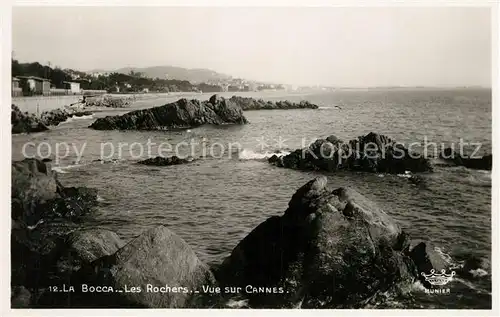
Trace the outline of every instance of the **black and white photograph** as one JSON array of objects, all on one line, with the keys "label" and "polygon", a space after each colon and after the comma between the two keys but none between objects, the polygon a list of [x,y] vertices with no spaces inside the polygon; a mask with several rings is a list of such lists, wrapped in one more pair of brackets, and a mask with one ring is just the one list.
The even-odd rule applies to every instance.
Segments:
[{"label": "black and white photograph", "polygon": [[483,6],[366,6],[227,6],[148,6],[137,3],[133,6],[93,5],[11,6],[10,65],[3,65],[5,128],[5,178],[11,193],[5,192],[4,209],[12,214],[5,236],[6,267],[5,291],[10,297],[10,313],[51,309],[99,309],[104,314],[111,309],[254,309],[417,310],[472,310],[498,314],[498,285],[494,285],[496,213],[492,205],[499,191],[493,189],[493,107],[498,83],[497,2],[483,2]]}]

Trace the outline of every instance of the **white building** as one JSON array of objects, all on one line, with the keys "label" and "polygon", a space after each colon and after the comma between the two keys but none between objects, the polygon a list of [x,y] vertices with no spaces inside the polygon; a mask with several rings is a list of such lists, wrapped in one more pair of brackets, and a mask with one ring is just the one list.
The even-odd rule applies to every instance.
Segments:
[{"label": "white building", "polygon": [[80,89],[80,83],[74,82],[68,82],[64,81],[63,83],[65,84],[65,89],[66,89],[72,94],[79,94],[81,90]]}]

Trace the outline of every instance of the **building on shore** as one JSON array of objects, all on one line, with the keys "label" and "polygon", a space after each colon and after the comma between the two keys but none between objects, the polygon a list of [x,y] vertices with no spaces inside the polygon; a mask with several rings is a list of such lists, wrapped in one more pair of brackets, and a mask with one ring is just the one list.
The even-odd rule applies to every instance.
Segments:
[{"label": "building on shore", "polygon": [[24,95],[23,94],[22,89],[20,86],[20,79],[13,77],[12,80],[12,97],[16,97]]},{"label": "building on shore", "polygon": [[79,94],[81,93],[80,84],[79,82],[70,82],[64,81],[63,83],[65,87],[64,87],[67,91],[68,94]]},{"label": "building on shore", "polygon": [[49,79],[32,76],[17,76],[19,83],[20,87],[26,87],[22,94],[35,95],[50,95],[50,88],[51,88]]}]

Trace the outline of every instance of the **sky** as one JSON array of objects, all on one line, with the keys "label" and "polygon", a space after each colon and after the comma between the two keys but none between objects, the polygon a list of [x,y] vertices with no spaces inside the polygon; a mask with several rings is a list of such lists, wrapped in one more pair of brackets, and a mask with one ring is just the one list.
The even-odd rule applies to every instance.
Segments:
[{"label": "sky", "polygon": [[339,7],[309,8],[245,8],[215,7],[209,8],[153,7],[13,7],[12,48],[15,58],[23,62],[37,62],[86,71],[94,69],[112,70],[123,67],[141,67],[166,65],[190,68],[207,68],[236,77],[285,84],[365,87],[370,86],[491,86],[491,17],[489,8],[436,7],[432,8],[372,7],[343,8]]}]

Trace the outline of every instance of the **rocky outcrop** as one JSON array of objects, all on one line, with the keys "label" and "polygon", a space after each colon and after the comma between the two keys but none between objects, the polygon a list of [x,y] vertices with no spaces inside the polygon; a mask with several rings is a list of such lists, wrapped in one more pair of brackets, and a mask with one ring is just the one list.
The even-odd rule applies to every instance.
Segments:
[{"label": "rocky outcrop", "polygon": [[12,286],[23,286],[30,290],[37,290],[52,284],[58,273],[56,266],[57,259],[61,257],[61,252],[64,248],[66,235],[73,230],[75,225],[73,222],[92,211],[97,204],[97,195],[95,190],[82,187],[65,187],[57,180],[56,176],[44,162],[34,159],[25,159],[25,160],[12,163],[12,185],[11,198],[12,202],[11,213],[12,222],[11,241],[11,248]]},{"label": "rocky outcrop", "polygon": [[488,170],[492,170],[492,154],[487,155],[480,157],[475,157],[473,158],[468,156],[462,155],[451,148],[446,148],[440,154],[440,158],[445,161],[451,163],[456,166],[463,166],[472,169]]},{"label": "rocky outcrop", "polygon": [[138,164],[154,166],[166,166],[175,165],[186,164],[191,162],[195,160],[191,157],[187,157],[189,158],[182,159],[176,156],[168,157],[158,156],[154,158],[151,158],[141,161],[138,162]]},{"label": "rocky outcrop", "polygon": [[38,118],[34,114],[30,114],[27,112],[23,113],[16,105],[12,105],[11,116],[11,128],[12,134],[27,133],[42,132],[50,129]]},{"label": "rocky outcrop", "polygon": [[244,124],[248,122],[244,116],[240,107],[231,101],[214,95],[209,101],[205,101],[181,99],[176,102],[157,107],[146,109],[133,111],[120,116],[111,116],[97,119],[90,127],[97,130],[158,130],[196,127],[205,124],[213,124],[217,125],[226,124]]},{"label": "rocky outcrop", "polygon": [[385,136],[377,134],[372,132],[364,136],[359,137],[346,143],[332,135],[324,139],[318,139],[308,147],[303,149],[299,149],[285,156],[281,157],[274,155],[268,159],[269,163],[281,167],[304,170],[320,170],[332,172],[339,170],[346,170],[389,173],[421,172],[432,171],[432,167],[429,160],[415,153],[410,152],[407,148]]},{"label": "rocky outcrop", "polygon": [[319,177],[309,182],[298,190],[291,198],[288,208],[282,216],[273,216],[259,225],[237,245],[216,271],[216,276],[222,285],[246,288],[249,284],[254,288],[264,287],[257,293],[245,293],[251,307],[352,308],[363,307],[378,294],[385,292],[399,292],[418,278],[418,267],[410,256],[410,241],[408,236],[388,214],[353,189],[346,188],[328,189],[326,177]]},{"label": "rocky outcrop", "polygon": [[74,277],[82,266],[87,266],[96,259],[113,254],[124,244],[115,233],[108,230],[96,229],[79,230],[75,231],[75,226],[68,226],[68,223],[60,222],[44,222],[33,228],[27,227],[17,221],[13,228],[11,238],[11,246],[12,276],[11,283],[13,290],[11,301],[12,307],[63,307],[68,299],[58,295],[47,288],[56,286],[62,289],[62,284],[77,286],[72,282],[77,281]]},{"label": "rocky outcrop", "polygon": [[85,106],[90,107],[99,107],[120,108],[124,108],[129,107],[136,98],[129,96],[128,97],[122,96],[118,97],[109,95],[100,95],[98,96],[84,96],[84,101]]},{"label": "rocky outcrop", "polygon": [[[213,271],[203,263],[184,240],[163,226],[152,228],[126,244],[112,231],[101,229],[82,229],[77,226],[62,225],[69,217],[47,218],[53,210],[42,212],[43,217],[36,217],[38,209],[29,214],[24,206],[51,206],[50,202],[65,195],[82,195],[78,188],[65,188],[51,175],[49,167],[39,160],[27,160],[13,163],[13,212],[11,244],[12,287],[11,306],[16,307],[125,308],[130,307],[155,308],[201,308],[220,307],[232,296],[228,290],[240,287],[238,298],[248,302],[250,307],[355,308],[365,307],[389,294],[405,292],[410,284],[419,279],[428,287],[420,273],[446,269],[447,264],[425,243],[420,243],[411,249],[410,238],[389,215],[354,189],[347,188],[329,189],[326,177],[319,177],[309,182],[296,191],[283,215],[271,217],[258,226],[238,244],[227,258]],[[463,269],[475,275],[483,264],[471,258]],[[48,286],[74,286],[74,291],[69,293],[48,291]],[[99,289],[99,293],[88,291],[95,287]],[[222,292],[212,292],[218,285]],[[70,203],[67,208],[74,208]]]},{"label": "rocky outcrop", "polygon": [[64,122],[70,118],[75,117],[89,116],[93,114],[91,111],[78,111],[74,109],[70,108],[65,108],[63,109],[57,109],[49,111],[45,111],[41,113],[40,119],[45,125],[50,126],[56,126],[63,122]]},{"label": "rocky outcrop", "polygon": [[208,266],[201,262],[194,252],[184,240],[163,226],[159,226],[143,233],[112,255],[105,257],[93,262],[90,266],[83,269],[78,273],[89,287],[106,285],[117,291],[103,294],[99,297],[81,293],[77,304],[86,307],[113,307],[117,308],[130,307],[169,308],[210,307],[213,297],[203,292],[203,287],[213,287],[215,280]]},{"label": "rocky outcrop", "polygon": [[22,161],[16,161],[12,163],[11,174],[11,178],[12,190],[11,194],[12,204],[12,219],[21,221],[29,225],[34,225],[42,219],[61,217],[73,219],[83,216],[97,205],[97,190],[84,187],[64,187],[57,179],[57,175],[51,170],[49,165],[37,159],[26,159]]},{"label": "rocky outcrop", "polygon": [[11,120],[13,134],[24,133],[42,132],[49,130],[49,126],[56,126],[72,117],[78,117],[92,115],[93,113],[89,111],[80,111],[70,108],[58,109],[42,112],[39,118],[34,114],[22,113],[16,105],[12,105]]},{"label": "rocky outcrop", "polygon": [[285,101],[275,101],[277,102],[269,101],[265,101],[262,99],[256,99],[248,97],[233,96],[228,100],[235,102],[239,106],[245,111],[254,110],[264,110],[287,109],[318,109],[318,106],[307,101],[301,101],[298,103],[291,102],[287,100]]}]

